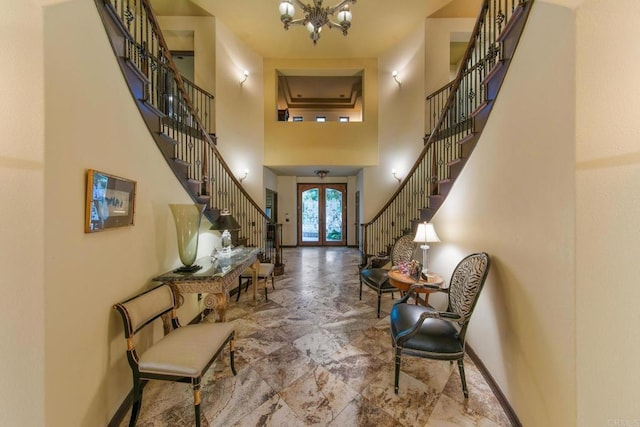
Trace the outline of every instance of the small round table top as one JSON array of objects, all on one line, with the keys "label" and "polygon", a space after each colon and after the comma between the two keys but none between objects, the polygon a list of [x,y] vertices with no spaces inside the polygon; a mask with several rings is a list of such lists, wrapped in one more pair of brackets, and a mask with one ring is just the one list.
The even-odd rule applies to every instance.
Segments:
[{"label": "small round table top", "polygon": [[[444,279],[439,275],[431,272],[427,274],[427,280],[423,280],[422,276],[418,282],[413,278],[400,272],[399,270],[389,270],[388,275],[390,284],[395,287],[404,292],[408,291],[411,285],[415,283],[434,285],[440,286],[444,283]],[[425,289],[416,289],[416,293],[430,293],[435,292],[435,290]]]}]

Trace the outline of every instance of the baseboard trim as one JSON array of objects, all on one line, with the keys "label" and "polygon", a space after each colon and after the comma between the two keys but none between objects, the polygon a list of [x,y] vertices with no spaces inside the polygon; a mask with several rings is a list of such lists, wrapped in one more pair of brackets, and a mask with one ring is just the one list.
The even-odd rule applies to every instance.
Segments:
[{"label": "baseboard trim", "polygon": [[466,349],[467,353],[476,366],[491,389],[504,411],[512,426],[517,427],[523,427],[517,415],[504,394],[484,364],[472,348],[466,343]]},{"label": "baseboard trim", "polygon": [[[127,395],[120,406],[111,419],[107,425],[107,427],[117,427],[121,425],[124,419],[132,405],[133,399],[133,387]],[[142,385],[142,389],[144,389],[148,382],[144,382]]]}]

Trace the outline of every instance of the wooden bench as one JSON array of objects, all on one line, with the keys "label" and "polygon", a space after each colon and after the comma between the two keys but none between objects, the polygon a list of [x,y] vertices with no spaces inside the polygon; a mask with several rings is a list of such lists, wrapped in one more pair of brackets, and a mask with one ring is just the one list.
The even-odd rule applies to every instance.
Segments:
[{"label": "wooden bench", "polygon": [[[236,374],[234,363],[234,326],[229,323],[199,323],[181,327],[176,314],[177,307],[175,294],[169,285],[163,284],[113,306],[122,316],[127,346],[126,353],[133,376],[133,403],[129,426],[134,427],[141,407],[143,386],[149,379],[191,383],[194,395],[195,425],[200,427],[200,384],[202,376],[209,368],[224,348],[226,344],[230,343],[230,364],[232,372]],[[173,330],[139,355],[134,344],[134,339],[136,334],[162,316],[170,313]]]}]

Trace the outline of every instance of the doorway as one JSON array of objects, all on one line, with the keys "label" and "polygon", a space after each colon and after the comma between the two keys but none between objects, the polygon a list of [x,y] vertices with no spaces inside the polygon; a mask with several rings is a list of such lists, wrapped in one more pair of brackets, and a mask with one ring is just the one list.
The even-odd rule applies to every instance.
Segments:
[{"label": "doorway", "polygon": [[298,184],[297,198],[298,202],[298,244],[302,246],[346,246],[346,184],[315,184]]}]

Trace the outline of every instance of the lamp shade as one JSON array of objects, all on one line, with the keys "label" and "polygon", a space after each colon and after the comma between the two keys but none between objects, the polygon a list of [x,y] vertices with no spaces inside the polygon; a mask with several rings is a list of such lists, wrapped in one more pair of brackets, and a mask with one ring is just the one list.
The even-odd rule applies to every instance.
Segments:
[{"label": "lamp shade", "polygon": [[432,223],[423,222],[418,225],[415,236],[413,241],[419,243],[440,242],[440,240],[436,233],[436,232]]},{"label": "lamp shade", "polygon": [[227,209],[223,209],[218,218],[212,223],[211,230],[217,230],[221,231],[226,230],[239,230],[241,227],[237,221],[235,220]]}]

